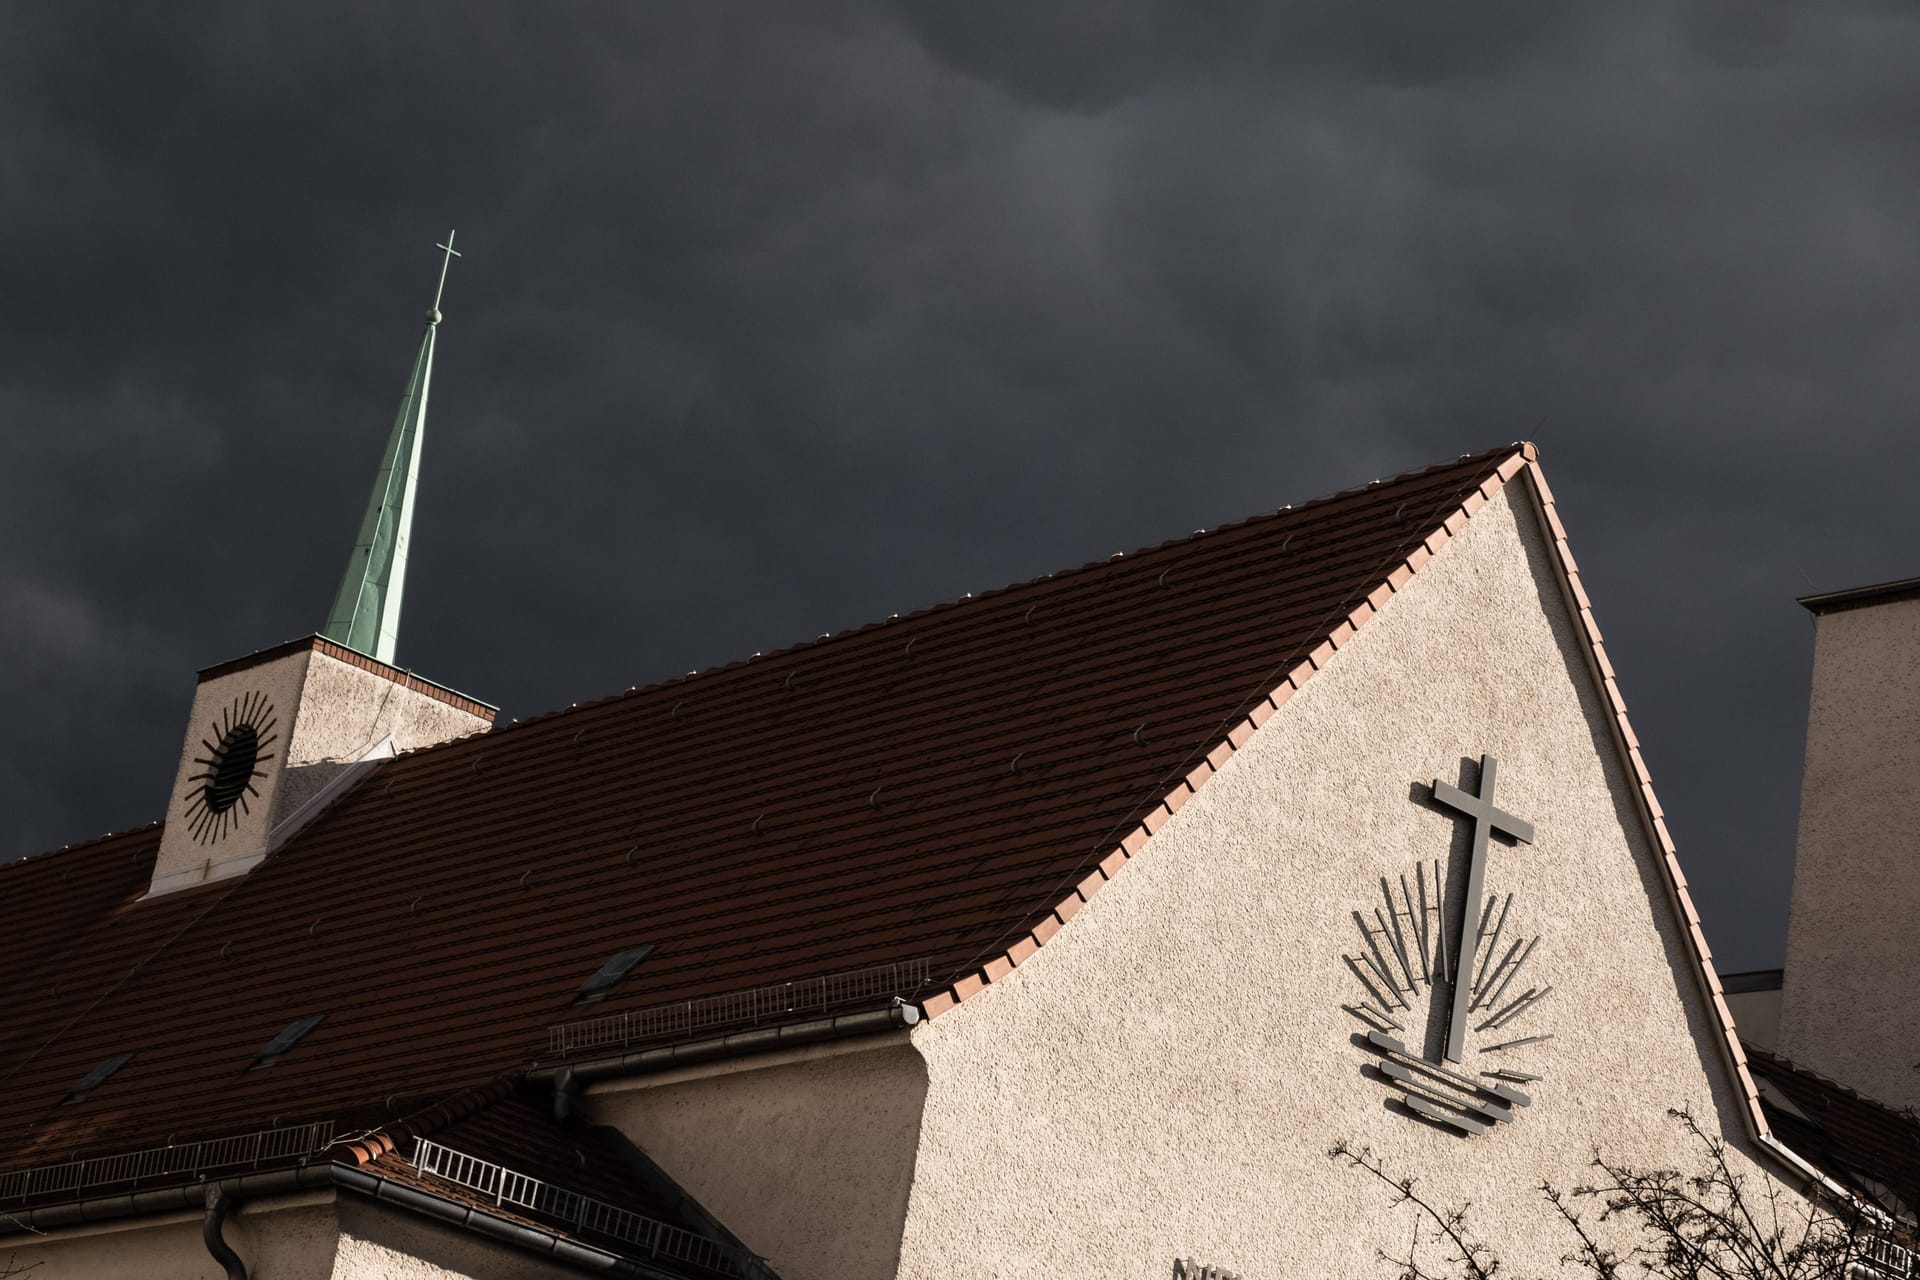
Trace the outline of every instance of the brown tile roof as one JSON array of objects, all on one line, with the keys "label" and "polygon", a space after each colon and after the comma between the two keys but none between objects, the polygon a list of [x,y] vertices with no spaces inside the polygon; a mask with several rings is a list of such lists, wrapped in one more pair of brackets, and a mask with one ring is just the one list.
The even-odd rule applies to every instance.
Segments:
[{"label": "brown tile roof", "polygon": [[[381,766],[273,857],[246,876],[139,904],[155,842],[153,828],[0,869],[0,897],[61,921],[0,1034],[0,1167],[292,1119],[392,1114],[395,1099],[428,1100],[520,1067],[543,1052],[549,1024],[892,962],[925,961],[933,978],[919,997],[933,1015],[1007,973],[1048,938],[1220,763],[1512,477],[1526,470],[1617,719],[1708,991],[1718,986],[1532,447],[1508,446],[1269,515],[404,756]],[[602,1004],[573,1006],[579,985],[615,952],[643,943],[656,949]],[[294,1017],[327,1018],[275,1066],[249,1071],[256,1050]],[[126,1051],[135,1057],[79,1106],[60,1106],[68,1088],[99,1061]]]},{"label": "brown tile roof", "polygon": [[1920,1121],[1911,1110],[1897,1110],[1749,1043],[1745,1045],[1749,1067],[1761,1087],[1760,1097],[1775,1136],[1829,1177],[1869,1201],[1891,1208],[1880,1188],[1891,1190],[1905,1205],[1898,1211],[1911,1221],[1920,1201]]},{"label": "brown tile roof", "polygon": [[[0,968],[12,997],[55,980],[47,975],[68,958],[68,946],[81,932],[107,917],[114,909],[146,892],[162,827],[157,823],[126,833],[114,834],[0,866],[0,903],[17,904],[0,933]],[[28,1028],[10,1016],[0,1020],[0,1063],[9,1060],[8,1043]]]}]

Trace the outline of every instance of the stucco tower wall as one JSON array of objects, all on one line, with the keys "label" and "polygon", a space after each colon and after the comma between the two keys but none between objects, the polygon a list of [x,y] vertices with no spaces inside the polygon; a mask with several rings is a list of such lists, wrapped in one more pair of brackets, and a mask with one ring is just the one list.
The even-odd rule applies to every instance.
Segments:
[{"label": "stucco tower wall", "polygon": [[883,1280],[896,1274],[901,1225],[904,1220],[926,1090],[926,1067],[904,1035],[894,1034],[595,1085],[589,1090],[587,1106],[595,1121],[616,1126],[755,1252],[766,1258],[783,1280]]},{"label": "stucco tower wall", "polygon": [[[484,731],[492,725],[479,704],[458,695],[434,696],[406,673],[380,664],[356,665],[331,655],[316,637],[225,668],[209,669],[196,689],[150,892],[164,893],[250,871],[292,827],[281,827],[348,769],[392,741],[392,751],[405,751]],[[195,788],[188,784],[221,737],[220,726],[235,707],[258,708],[262,728],[273,736],[257,765],[255,793],[227,813],[225,822],[196,831],[193,826]],[[299,820],[325,807],[324,797]]]},{"label": "stucco tower wall", "polygon": [[396,750],[405,751],[451,740],[489,728],[490,721],[378,673],[368,672],[322,652],[314,652],[307,670],[302,696],[303,711],[290,745],[290,764],[354,761],[386,737],[394,737]]},{"label": "stucco tower wall", "polygon": [[1895,1107],[1920,1106],[1920,1026],[1915,996],[1920,984],[1920,841],[1920,718],[1920,600],[1897,601],[1821,614],[1817,620],[1799,826],[1780,1017],[1779,1053]]},{"label": "stucco tower wall", "polygon": [[[928,1095],[898,1274],[921,1278],[1026,1274],[1165,1276],[1178,1256],[1252,1275],[1377,1276],[1376,1248],[1403,1246],[1410,1224],[1378,1185],[1326,1155],[1337,1140],[1367,1146],[1443,1206],[1471,1201],[1480,1227],[1518,1273],[1554,1274],[1570,1244],[1535,1188],[1580,1183],[1596,1146],[1629,1161],[1694,1168],[1702,1155],[1665,1112],[1683,1105],[1738,1145],[1746,1132],[1689,951],[1532,505],[1518,481],[1487,503],[1437,557],[1234,755],[1073,920],[1011,975],[912,1033],[928,1065]],[[1510,928],[1543,935],[1527,980],[1556,989],[1515,1033],[1554,1039],[1498,1059],[1544,1076],[1515,1124],[1469,1140],[1420,1123],[1388,1105],[1389,1087],[1362,1072],[1376,1058],[1353,1042],[1361,1024],[1341,1007],[1363,995],[1340,959],[1360,949],[1352,914],[1380,902],[1379,881],[1462,849],[1464,823],[1418,800],[1417,783],[1461,780],[1461,761],[1485,753],[1502,761],[1497,803],[1535,823],[1534,845],[1491,849],[1487,891],[1515,896]]]},{"label": "stucco tower wall", "polygon": [[289,745],[289,777],[275,817],[284,817],[390,735],[396,751],[408,751],[487,730],[491,722],[379,673],[367,671],[315,650],[306,669],[299,711]]},{"label": "stucco tower wall", "polygon": [[[196,687],[154,871],[156,886],[178,881],[177,887],[220,876],[219,863],[252,857],[264,849],[281,797],[289,745],[313,655],[303,650],[285,654],[272,662],[202,680]],[[273,725],[272,759],[262,763],[257,797],[249,797],[244,812],[231,812],[232,823],[221,834],[198,838],[191,829],[189,779],[203,768],[197,761],[208,757],[207,743],[218,743],[223,714],[249,695],[263,698]]]}]

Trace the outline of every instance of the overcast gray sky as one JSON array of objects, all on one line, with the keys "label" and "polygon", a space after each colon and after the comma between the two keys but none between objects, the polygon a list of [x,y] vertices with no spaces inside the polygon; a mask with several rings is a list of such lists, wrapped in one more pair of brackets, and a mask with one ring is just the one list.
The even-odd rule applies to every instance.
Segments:
[{"label": "overcast gray sky", "polygon": [[0,48],[0,417],[0,858],[147,821],[163,809],[196,669],[318,628],[332,597],[433,287],[435,240],[457,225],[399,661],[521,716],[1109,554],[1519,437],[1537,439],[1723,968],[1774,965],[1782,950],[1812,627],[1794,596],[1920,572],[1914,530],[1920,17],[1909,5],[1273,3],[590,4],[92,5],[15,6]]}]

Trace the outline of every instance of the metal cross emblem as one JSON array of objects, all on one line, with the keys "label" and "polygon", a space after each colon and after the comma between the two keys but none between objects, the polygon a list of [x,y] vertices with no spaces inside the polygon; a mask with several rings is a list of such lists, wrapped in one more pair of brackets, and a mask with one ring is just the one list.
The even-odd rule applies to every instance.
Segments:
[{"label": "metal cross emblem", "polygon": [[[1417,864],[1412,878],[1380,876],[1380,901],[1369,909],[1351,912],[1362,944],[1359,953],[1341,956],[1366,998],[1343,1007],[1367,1026],[1364,1042],[1381,1056],[1368,1069],[1392,1083],[1405,1110],[1463,1134],[1486,1133],[1532,1102],[1518,1087],[1541,1079],[1503,1055],[1551,1039],[1551,1034],[1504,1030],[1550,995],[1552,985],[1530,986],[1506,998],[1541,940],[1519,928],[1507,933],[1514,893],[1485,898],[1489,840],[1494,833],[1531,845],[1534,826],[1494,805],[1498,763],[1483,755],[1473,793],[1435,779],[1430,794],[1437,805],[1472,821],[1464,886],[1458,897],[1448,894],[1440,860]],[[1423,1009],[1436,1032],[1444,990],[1446,1031],[1433,1057],[1406,1042],[1427,1032],[1418,1025]],[[1470,1074],[1464,1066],[1470,1034],[1498,1033],[1472,1048],[1478,1069]]]},{"label": "metal cross emblem", "polygon": [[1436,778],[1432,788],[1435,801],[1474,820],[1463,916],[1456,961],[1445,1056],[1448,1061],[1459,1063],[1463,1057],[1468,1014],[1474,987],[1474,963],[1481,944],[1480,929],[1482,899],[1490,833],[1495,831],[1531,845],[1535,833],[1531,823],[1496,808],[1492,803],[1498,766],[1497,759],[1484,754],[1481,758],[1477,794],[1469,794]]},{"label": "metal cross emblem", "polygon": [[452,257],[464,256],[452,248],[455,236],[454,230],[450,230],[446,243],[436,243],[436,248],[443,252],[443,264],[432,309],[437,313],[440,307],[447,272]]}]

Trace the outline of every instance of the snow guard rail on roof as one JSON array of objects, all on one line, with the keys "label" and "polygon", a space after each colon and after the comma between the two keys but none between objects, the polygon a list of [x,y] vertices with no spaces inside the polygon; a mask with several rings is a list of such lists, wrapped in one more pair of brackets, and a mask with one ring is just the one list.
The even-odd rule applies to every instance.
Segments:
[{"label": "snow guard rail on roof", "polygon": [[550,1027],[550,1053],[563,1057],[589,1049],[696,1034],[710,1030],[762,1024],[854,1003],[891,997],[904,999],[918,994],[931,983],[930,960],[922,958],[664,1005]]},{"label": "snow guard rail on roof", "polygon": [[566,1222],[577,1232],[589,1232],[615,1239],[644,1252],[650,1258],[666,1257],[744,1280],[756,1280],[769,1274],[760,1260],[742,1250],[479,1159],[425,1139],[415,1139],[414,1164],[422,1172],[482,1193],[497,1205],[514,1206]]},{"label": "snow guard rail on roof", "polygon": [[1891,1239],[1885,1232],[1874,1232],[1869,1237],[1863,1251],[1864,1260],[1875,1270],[1897,1280],[1906,1280],[1920,1272],[1920,1260],[1912,1251]]},{"label": "snow guard rail on roof", "polygon": [[126,1154],[0,1171],[0,1204],[101,1187],[228,1172],[322,1152],[332,1143],[334,1122],[327,1120],[304,1125],[270,1129],[243,1135],[142,1150]]}]

